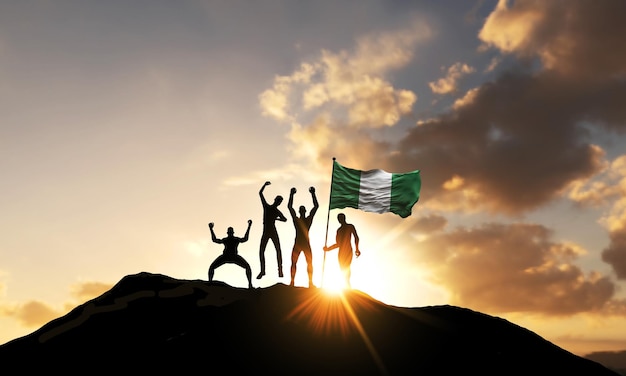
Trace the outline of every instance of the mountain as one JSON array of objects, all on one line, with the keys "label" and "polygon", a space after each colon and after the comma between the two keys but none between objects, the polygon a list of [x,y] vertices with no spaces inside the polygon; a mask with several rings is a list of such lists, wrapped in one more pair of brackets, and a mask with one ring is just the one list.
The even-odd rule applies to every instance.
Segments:
[{"label": "mountain", "polygon": [[236,288],[221,282],[176,279],[146,272],[124,277],[109,291],[45,325],[35,332],[0,346],[0,364],[16,373],[59,371],[65,374],[88,374],[108,372],[131,372],[141,374],[198,371],[208,374],[316,375],[470,375],[618,375],[596,362],[574,355],[543,339],[534,333],[500,318],[449,305],[408,308],[386,305],[355,289],[333,296],[323,290],[277,284],[267,288],[251,289]]},{"label": "mountain", "polygon": [[604,365],[617,372],[621,375],[626,376],[626,350],[624,351],[607,351],[593,352],[589,354],[585,355],[585,358],[595,361]]}]

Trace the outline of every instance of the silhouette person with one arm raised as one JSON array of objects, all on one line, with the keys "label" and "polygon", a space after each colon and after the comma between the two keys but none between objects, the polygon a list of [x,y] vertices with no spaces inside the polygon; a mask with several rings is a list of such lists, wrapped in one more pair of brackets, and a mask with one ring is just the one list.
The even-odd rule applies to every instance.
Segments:
[{"label": "silhouette person with one arm raised", "polygon": [[295,231],[295,239],[291,257],[291,279],[290,286],[294,286],[294,282],[297,266],[296,266],[300,253],[304,253],[307,265],[307,271],[309,283],[309,288],[314,287],[312,280],[313,273],[312,254],[309,237],[309,231],[315,214],[319,206],[314,187],[310,187],[309,191],[311,194],[313,202],[313,207],[307,217],[305,206],[299,206],[299,218],[293,207],[293,199],[296,192],[296,188],[291,188],[288,204],[288,208],[294,223]]},{"label": "silhouette person with one arm raised", "polygon": [[337,217],[340,224],[336,234],[336,243],[328,247],[324,246],[324,251],[329,251],[336,248],[339,248],[338,253],[338,257],[339,265],[342,271],[347,287],[351,288],[350,281],[351,273],[350,268],[353,257],[352,238],[353,236],[356,249],[354,253],[358,258],[361,254],[359,247],[359,238],[354,225],[347,223],[346,220],[345,214],[339,213]]},{"label": "silhouette person with one arm raised", "polygon": [[251,274],[252,276],[251,268],[247,261],[243,257],[238,254],[238,245],[248,240],[250,229],[252,224],[252,220],[248,220],[248,226],[245,234],[243,238],[235,237],[233,227],[228,227],[227,232],[227,237],[220,239],[217,238],[214,232],[214,223],[209,223],[208,225],[210,229],[213,242],[221,244],[224,244],[224,249],[223,254],[217,257],[210,265],[208,273],[209,282],[212,282],[214,274],[216,268],[227,263],[233,263],[245,269],[246,275],[248,282],[249,288],[252,289]]},{"label": "silhouette person with one arm raised", "polygon": [[271,239],[275,247],[277,256],[278,272],[279,277],[283,278],[282,259],[282,253],[278,233],[275,224],[276,219],[285,223],[287,219],[277,207],[283,202],[283,197],[279,195],[276,196],[272,205],[268,204],[264,196],[263,192],[266,186],[271,184],[271,182],[266,181],[259,191],[260,198],[263,206],[263,231],[260,244],[260,249],[259,253],[261,270],[256,279],[261,279],[265,274],[265,251],[268,241]]}]

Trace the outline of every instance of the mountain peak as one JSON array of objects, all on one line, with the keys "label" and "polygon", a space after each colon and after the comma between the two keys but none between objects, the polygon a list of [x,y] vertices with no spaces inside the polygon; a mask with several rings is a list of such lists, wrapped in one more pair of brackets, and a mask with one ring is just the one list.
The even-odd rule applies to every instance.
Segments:
[{"label": "mountain peak", "polygon": [[543,339],[532,332],[504,320],[464,308],[447,305],[411,308],[389,306],[359,291],[351,290],[333,296],[323,290],[277,284],[266,288],[250,289],[232,287],[226,283],[176,279],[163,275],[143,272],[126,276],[104,294],[77,307],[66,315],[50,322],[31,334],[0,346],[0,358],[3,364],[24,371],[74,371],[88,374],[84,364],[96,367],[96,371],[132,370],[137,372],[203,370],[209,373],[247,373],[256,372],[278,374],[370,374],[374,375],[474,373],[484,375],[520,374],[574,374],[617,375],[596,362],[574,355]]}]

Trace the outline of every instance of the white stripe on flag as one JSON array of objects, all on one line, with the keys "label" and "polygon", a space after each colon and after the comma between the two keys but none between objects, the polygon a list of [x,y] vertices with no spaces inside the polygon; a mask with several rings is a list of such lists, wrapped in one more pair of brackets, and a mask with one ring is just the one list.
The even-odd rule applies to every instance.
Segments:
[{"label": "white stripe on flag", "polygon": [[377,170],[361,171],[359,198],[359,209],[365,211],[380,213],[390,212],[392,178],[392,174],[378,169]]}]

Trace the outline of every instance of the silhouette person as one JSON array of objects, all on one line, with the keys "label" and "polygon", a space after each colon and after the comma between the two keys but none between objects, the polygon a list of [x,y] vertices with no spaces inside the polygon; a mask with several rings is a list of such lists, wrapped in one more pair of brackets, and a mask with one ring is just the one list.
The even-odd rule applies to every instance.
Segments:
[{"label": "silhouette person", "polygon": [[268,204],[264,196],[263,192],[266,186],[271,184],[271,182],[266,181],[259,191],[260,198],[263,206],[263,231],[260,244],[260,249],[259,253],[261,270],[256,279],[261,279],[265,274],[265,251],[268,241],[272,240],[277,253],[278,274],[281,279],[283,277],[282,262],[282,253],[278,233],[275,226],[275,221],[278,220],[284,222],[288,220],[277,207],[283,202],[283,197],[279,195],[276,196],[272,205]]},{"label": "silhouette person", "polygon": [[337,217],[340,224],[336,234],[336,243],[328,247],[324,245],[324,251],[329,251],[336,248],[339,248],[338,253],[338,261],[347,286],[349,289],[351,287],[350,282],[351,273],[350,268],[353,257],[352,238],[353,236],[356,250],[354,253],[358,258],[361,254],[359,247],[359,238],[354,225],[347,223],[346,220],[345,214],[339,213]]},{"label": "silhouette person", "polygon": [[313,271],[312,260],[312,252],[309,239],[309,231],[315,214],[319,206],[315,193],[315,188],[310,186],[309,191],[312,197],[313,207],[307,217],[305,206],[299,206],[299,218],[293,207],[293,199],[296,192],[296,188],[291,188],[288,204],[288,208],[294,224],[295,230],[295,239],[291,257],[291,279],[290,286],[294,286],[294,282],[297,266],[296,266],[300,253],[304,253],[307,265],[307,271],[309,283],[309,288],[314,287],[312,280]]},{"label": "silhouette person", "polygon": [[248,226],[245,234],[243,238],[235,237],[233,227],[228,227],[227,232],[227,237],[220,239],[217,238],[214,232],[214,223],[209,223],[208,225],[210,229],[213,242],[221,244],[224,244],[224,249],[223,254],[217,257],[210,265],[208,273],[209,282],[212,282],[214,274],[216,268],[227,263],[233,263],[245,269],[246,275],[248,282],[249,288],[252,289],[251,274],[252,276],[251,268],[247,261],[243,257],[238,254],[238,245],[248,240],[250,230],[252,221],[248,219]]}]

